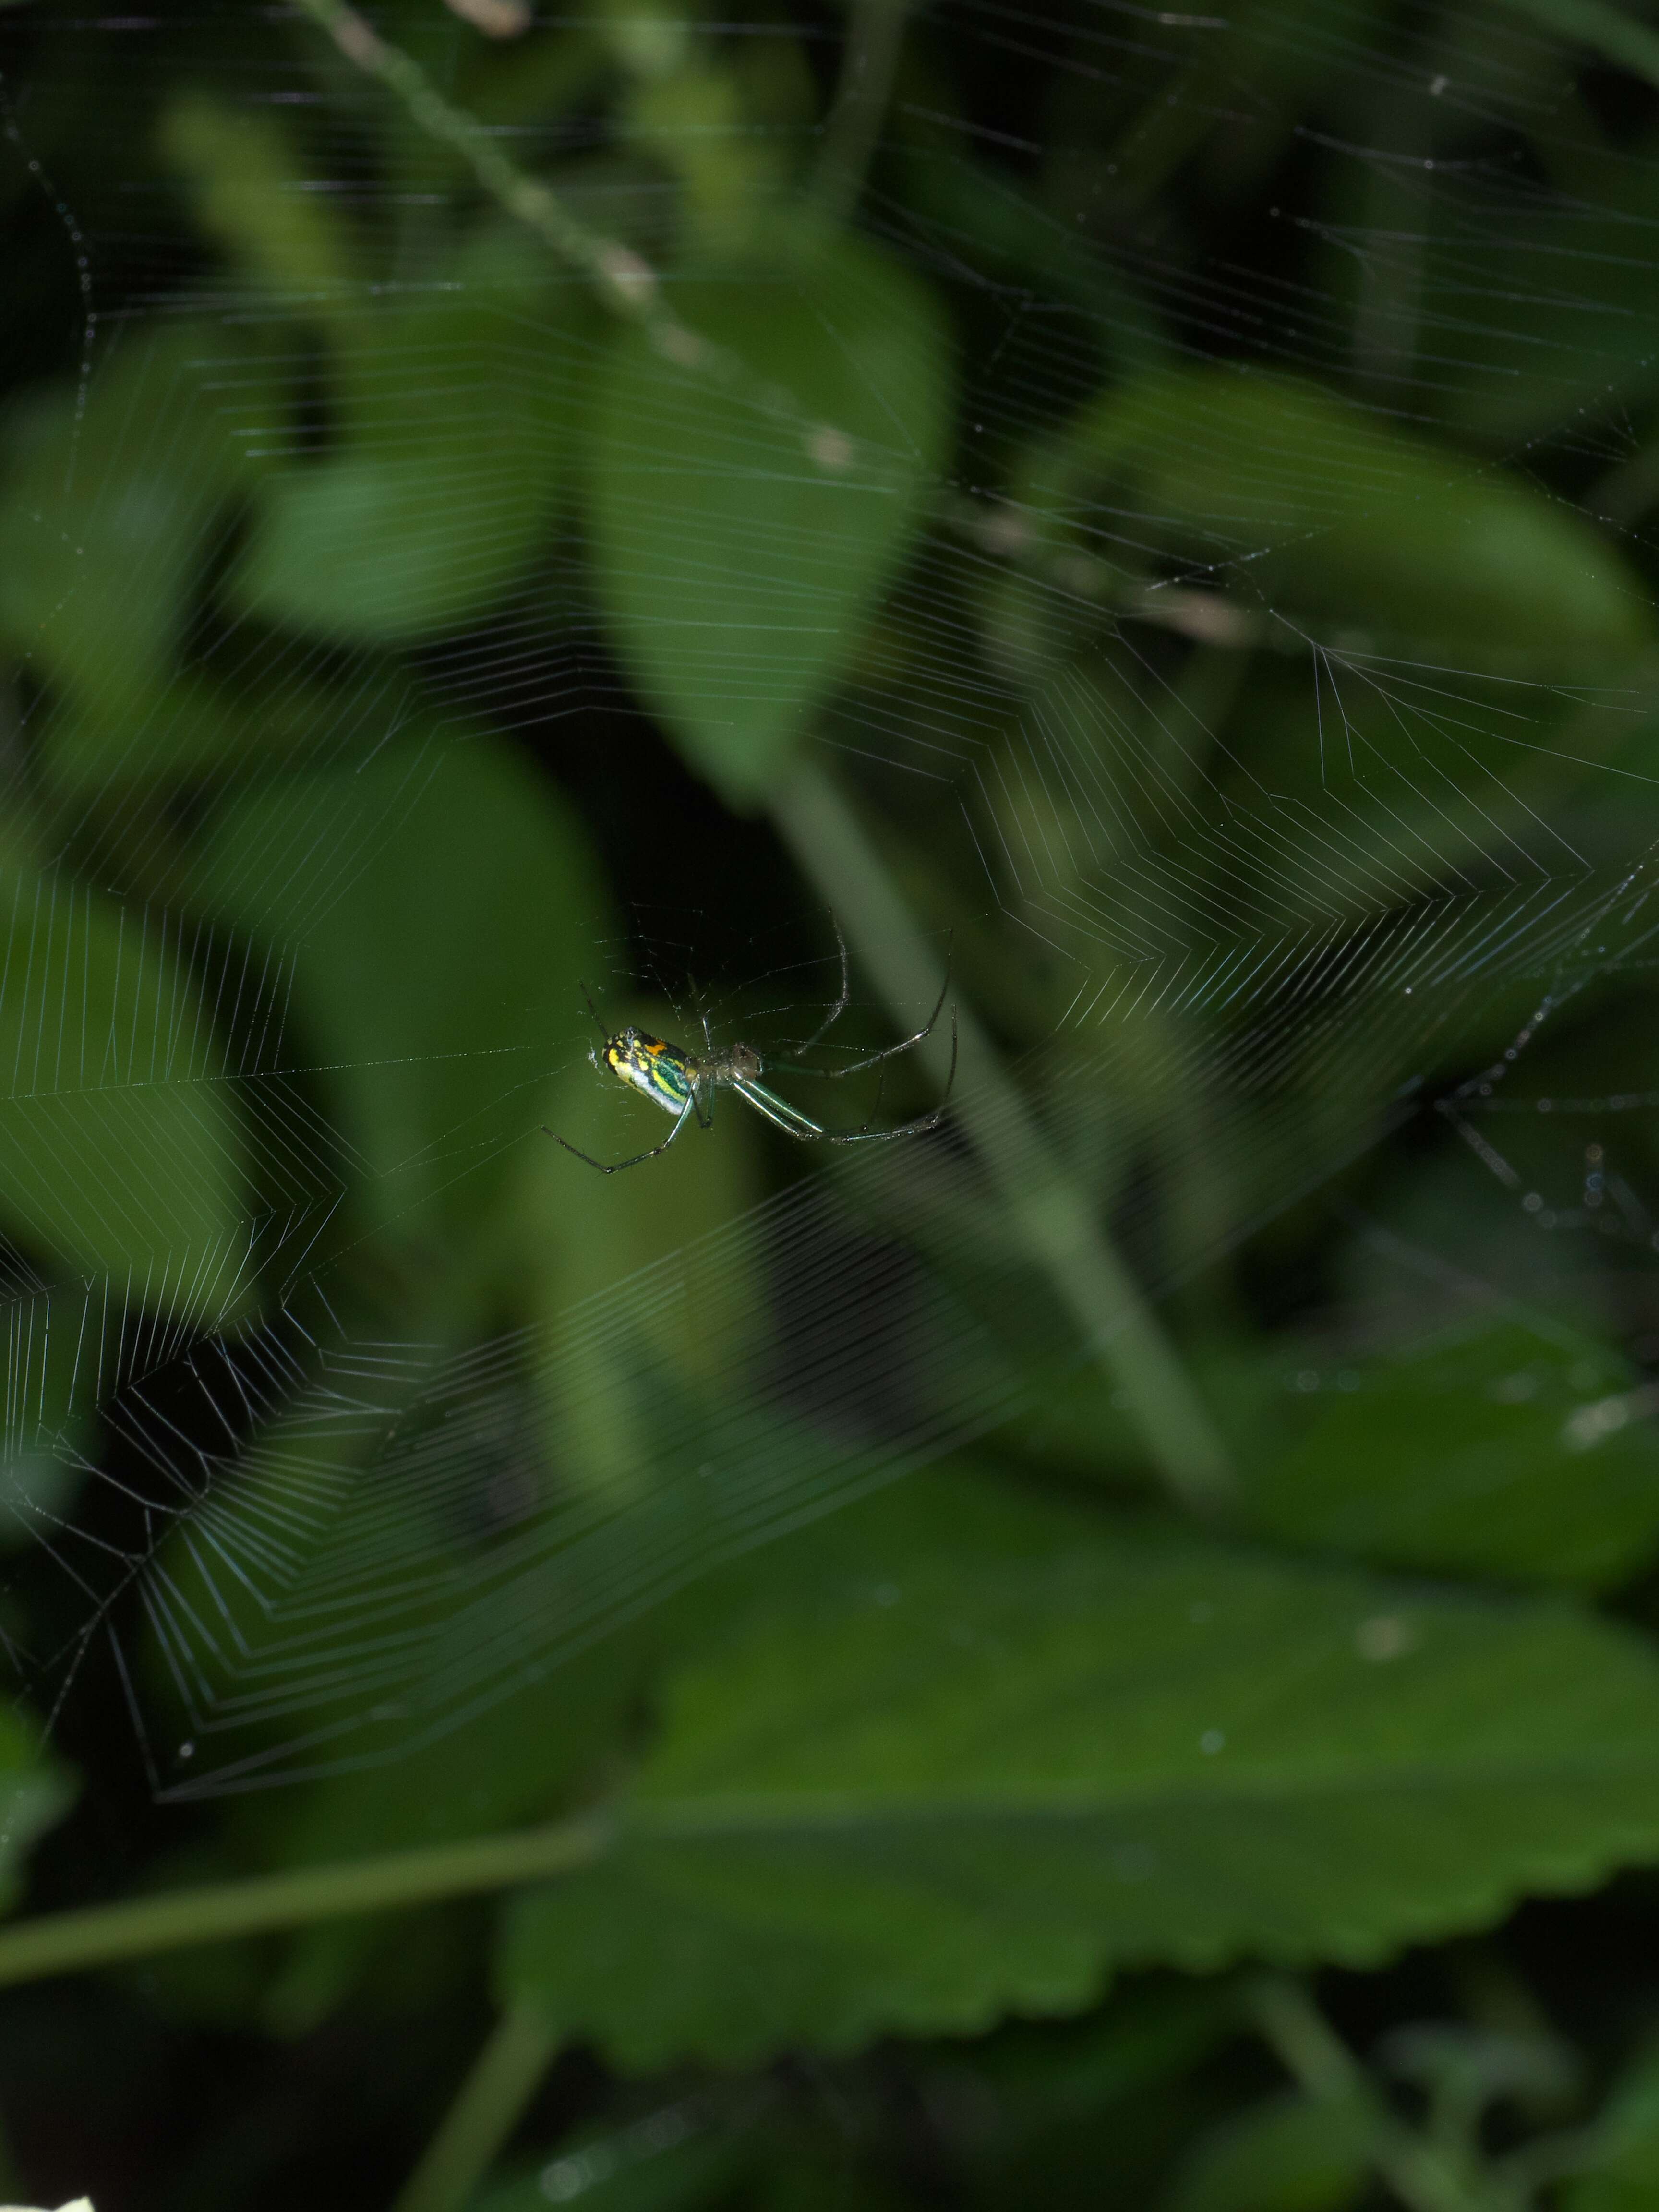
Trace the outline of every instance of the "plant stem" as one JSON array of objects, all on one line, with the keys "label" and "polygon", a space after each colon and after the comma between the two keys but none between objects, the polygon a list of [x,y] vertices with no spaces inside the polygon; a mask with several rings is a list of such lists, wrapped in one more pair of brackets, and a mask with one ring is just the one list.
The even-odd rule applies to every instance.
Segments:
[{"label": "plant stem", "polygon": [[802,429],[811,465],[826,471],[847,465],[848,434],[810,414],[784,386],[758,376],[738,353],[695,331],[667,306],[657,270],[632,247],[584,223],[550,187],[514,164],[476,118],[444,96],[413,56],[385,39],[349,0],[296,0],[301,9],[327,33],[345,58],[396,96],[416,126],[465,160],[477,183],[507,212],[524,222],[560,258],[587,276],[603,306],[642,329],[657,352],[675,365]]},{"label": "plant stem", "polygon": [[[1228,1497],[1232,1481],[1225,1449],[1139,1284],[1102,1229],[1091,1198],[1073,1181],[1038,1128],[987,1035],[969,1012],[956,1013],[959,1078],[951,1111],[1006,1204],[1010,1220],[1095,1356],[1106,1366],[1170,1490],[1188,1506],[1212,1509]],[[803,763],[772,799],[773,819],[801,866],[832,908],[893,1013],[902,1023],[938,994],[938,963],[858,819],[836,785],[817,768]],[[941,1027],[921,1048],[939,1080],[945,1079],[951,1043]]]},{"label": "plant stem", "polygon": [[586,1866],[602,1854],[609,1840],[608,1828],[597,1820],[584,1818],[544,1828],[171,1893],[39,1917],[0,1931],[0,1985],[96,1967],[155,1953],[313,1923],[325,1918],[377,1911],[543,1880]]},{"label": "plant stem", "polygon": [[556,2053],[558,2039],[540,2015],[520,2007],[503,2013],[395,2203],[392,2212],[457,2212],[467,2201],[520,2119]]},{"label": "plant stem", "polygon": [[874,151],[890,99],[908,12],[908,0],[850,0],[842,67],[836,96],[826,122],[821,153],[812,185],[812,198],[822,209],[840,220],[850,213],[856,202]]},{"label": "plant stem", "polygon": [[477,181],[501,206],[532,228],[559,256],[592,277],[604,301],[618,313],[649,323],[668,313],[659,302],[657,275],[646,261],[621,242],[596,233],[573,214],[550,189],[517,167],[474,117],[444,97],[413,56],[384,39],[349,0],[297,0],[301,9],[325,30],[349,62],[393,93],[419,128],[460,155]]},{"label": "plant stem", "polygon": [[1323,2102],[1358,2106],[1370,2122],[1371,2164],[1398,2199],[1413,2212],[1492,2212],[1498,2192],[1482,2191],[1454,2169],[1437,2146],[1396,2118],[1369,2075],[1335,2033],[1301,1984],[1284,1976],[1263,1975],[1250,1988],[1247,1999],[1259,2030],[1291,2075],[1310,2095]]}]

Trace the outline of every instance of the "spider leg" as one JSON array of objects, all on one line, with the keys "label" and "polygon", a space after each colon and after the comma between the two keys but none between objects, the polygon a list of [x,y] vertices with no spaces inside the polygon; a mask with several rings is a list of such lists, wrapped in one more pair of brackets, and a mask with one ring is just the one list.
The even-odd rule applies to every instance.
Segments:
[{"label": "spider leg", "polygon": [[750,1107],[799,1142],[821,1141],[842,1145],[863,1142],[883,1142],[922,1133],[940,1124],[955,1080],[957,1060],[957,1026],[953,1012],[951,1058],[946,1086],[939,1106],[927,1113],[888,1129],[872,1129],[868,1121],[853,1130],[834,1130],[824,1127],[759,1083],[742,1078],[731,1085]]},{"label": "spider leg", "polygon": [[872,1129],[867,1123],[856,1131],[844,1133],[824,1131],[825,1140],[834,1143],[854,1143],[863,1141],[886,1141],[923,1133],[941,1124],[955,1083],[958,1054],[958,1034],[956,1013],[953,1008],[951,1029],[951,1054],[946,1084],[938,1105],[928,1112],[887,1129]]},{"label": "spider leg", "polygon": [[[950,955],[947,950],[947,961],[940,993],[926,1024],[903,1040],[834,1070],[793,1067],[793,1072],[824,1079],[842,1079],[908,1051],[926,1040],[932,1034],[943,1009],[950,982]],[[824,1034],[822,1028],[816,1036],[797,1052],[785,1056],[793,1063]],[[955,1052],[953,1044],[953,1069]]]},{"label": "spider leg", "polygon": [[839,997],[830,1012],[814,1034],[789,1057],[797,1058],[818,1044],[850,1004],[850,983],[848,954],[838,921],[832,914],[831,919],[837,941],[841,969],[841,986]]},{"label": "spider leg", "polygon": [[600,1032],[601,1037],[607,1037],[608,1034],[604,1023],[599,1015],[592,999],[585,982],[580,982],[579,986],[590,1013]]},{"label": "spider leg", "polygon": [[[679,1114],[667,1137],[658,1146],[618,1163],[602,1164],[543,1124],[543,1131],[591,1167],[608,1176],[660,1156],[674,1140],[690,1117],[697,1099],[695,1091]],[[702,1126],[710,1126],[705,1120]]]},{"label": "spider leg", "polygon": [[801,1142],[827,1139],[829,1133],[816,1122],[758,1083],[738,1079],[731,1086],[748,1104],[786,1133]]}]

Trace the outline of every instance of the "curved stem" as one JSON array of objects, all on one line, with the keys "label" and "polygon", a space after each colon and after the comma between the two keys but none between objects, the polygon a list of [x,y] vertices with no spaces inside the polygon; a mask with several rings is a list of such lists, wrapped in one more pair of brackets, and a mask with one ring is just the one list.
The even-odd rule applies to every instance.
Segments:
[{"label": "curved stem", "polygon": [[503,2013],[411,2174],[394,2202],[392,2212],[456,2212],[465,2204],[523,2114],[556,2051],[558,2039],[539,2015],[528,2008],[516,2008]]},{"label": "curved stem", "polygon": [[[1109,1371],[1169,1489],[1188,1507],[1213,1508],[1228,1497],[1233,1482],[1225,1449],[1140,1285],[1100,1225],[1092,1200],[1073,1180],[1035,1122],[987,1034],[968,1010],[959,1010],[956,1033],[961,1078],[951,1115],[971,1143],[1031,1259],[1043,1271],[1088,1347]],[[931,1001],[938,963],[856,817],[836,785],[814,766],[802,763],[772,799],[773,818],[803,870],[834,908],[896,1018],[908,1024],[910,1007]],[[937,1032],[915,1048],[942,1082],[951,1040]]]}]

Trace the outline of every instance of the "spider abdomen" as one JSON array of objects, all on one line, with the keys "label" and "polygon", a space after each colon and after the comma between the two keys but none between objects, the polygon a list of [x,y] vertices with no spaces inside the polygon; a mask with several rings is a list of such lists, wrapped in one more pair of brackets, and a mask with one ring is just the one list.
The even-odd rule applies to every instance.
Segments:
[{"label": "spider abdomen", "polygon": [[605,1061],[619,1079],[672,1114],[679,1115],[692,1097],[696,1078],[694,1065],[689,1057],[672,1044],[630,1027],[607,1039],[604,1049]]}]

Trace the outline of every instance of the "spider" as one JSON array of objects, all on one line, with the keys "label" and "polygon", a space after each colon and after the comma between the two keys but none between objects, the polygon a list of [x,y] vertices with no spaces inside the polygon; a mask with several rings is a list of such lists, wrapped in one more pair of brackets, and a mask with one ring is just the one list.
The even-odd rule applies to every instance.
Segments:
[{"label": "spider", "polygon": [[[591,1167],[608,1175],[643,1163],[664,1153],[693,1115],[705,1130],[712,1126],[714,1095],[726,1087],[789,1136],[799,1141],[839,1144],[893,1140],[921,1133],[939,1124],[956,1077],[957,1044],[956,1016],[952,1013],[951,1066],[943,1098],[935,1109],[888,1129],[870,1127],[880,1103],[880,1087],[870,1120],[851,1130],[831,1130],[809,1117],[765,1086],[760,1079],[772,1066],[755,1048],[740,1042],[724,1050],[714,1047],[706,1015],[702,1019],[706,1051],[701,1057],[630,1026],[609,1034],[584,983],[581,992],[603,1040],[588,1055],[595,1066],[606,1066],[618,1079],[676,1116],[673,1127],[661,1143],[621,1162],[603,1164],[544,1126],[543,1130]],[[949,962],[939,996],[926,1024],[902,1041],[833,1071],[795,1066],[795,1073],[840,1080],[908,1051],[930,1036],[942,1011],[949,982]],[[841,963],[841,993],[830,1014],[811,1037],[782,1059],[797,1064],[821,1042],[850,1002],[847,947],[836,927]]]}]

